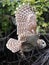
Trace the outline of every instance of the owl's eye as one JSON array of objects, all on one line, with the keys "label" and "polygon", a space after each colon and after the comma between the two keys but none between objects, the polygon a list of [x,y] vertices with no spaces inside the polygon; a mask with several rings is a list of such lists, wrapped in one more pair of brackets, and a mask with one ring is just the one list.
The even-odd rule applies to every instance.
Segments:
[{"label": "owl's eye", "polygon": [[45,42],[41,43],[44,44],[44,43]]}]

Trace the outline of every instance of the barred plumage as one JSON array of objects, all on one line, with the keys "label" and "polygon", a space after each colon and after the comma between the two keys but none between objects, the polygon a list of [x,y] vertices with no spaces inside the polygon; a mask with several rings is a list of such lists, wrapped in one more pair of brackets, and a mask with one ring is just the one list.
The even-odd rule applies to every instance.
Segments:
[{"label": "barred plumage", "polygon": [[[15,19],[16,17],[17,29],[17,34],[19,35],[25,31],[27,32],[28,29],[28,32],[30,28],[29,27],[30,22],[32,26],[33,24],[32,28],[34,28],[35,27],[36,29],[36,17],[34,11],[32,11],[30,6],[28,4],[26,5],[27,4],[23,5],[20,7],[18,9],[15,15],[16,16]],[[31,19],[31,17],[32,17],[32,18]]]}]

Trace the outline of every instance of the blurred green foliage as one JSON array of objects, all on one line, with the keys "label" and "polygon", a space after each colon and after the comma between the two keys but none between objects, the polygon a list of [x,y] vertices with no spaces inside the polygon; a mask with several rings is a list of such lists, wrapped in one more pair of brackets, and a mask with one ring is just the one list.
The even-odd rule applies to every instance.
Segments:
[{"label": "blurred green foliage", "polygon": [[[6,15],[14,16],[16,14],[14,13],[16,10],[16,8],[20,7],[18,6],[24,3],[30,3],[31,6],[34,10],[37,17],[37,22],[38,26],[37,27],[37,31],[43,33],[49,32],[49,20],[45,21],[45,17],[47,14],[44,16],[42,16],[46,13],[45,12],[49,13],[49,0],[0,0],[0,24],[1,22],[0,26],[2,30],[4,32],[10,29],[12,27],[9,27],[9,22],[8,18],[5,17],[6,19],[7,20],[3,19],[5,18],[1,16]],[[47,17],[48,19],[48,16]],[[2,18],[1,19],[1,17],[2,17]],[[2,26],[3,27],[1,27],[1,26]],[[1,34],[0,33],[0,35],[1,35]]]},{"label": "blurred green foliage", "polygon": [[6,36],[12,31],[13,27],[13,23],[12,23],[10,18],[7,16],[4,15],[0,17],[0,38]]}]

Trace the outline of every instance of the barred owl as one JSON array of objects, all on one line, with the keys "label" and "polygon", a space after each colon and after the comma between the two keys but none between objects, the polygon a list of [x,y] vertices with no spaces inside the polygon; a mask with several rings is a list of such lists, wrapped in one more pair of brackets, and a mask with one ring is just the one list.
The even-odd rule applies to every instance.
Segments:
[{"label": "barred owl", "polygon": [[[20,6],[17,11],[16,10],[15,17],[16,21],[15,22],[13,21],[16,26],[17,24],[17,28],[18,40],[12,39],[13,38],[9,39],[9,40],[6,45],[8,49],[10,49],[13,53],[19,51],[19,50],[24,51],[30,51],[32,48],[37,46],[42,49],[42,48],[46,47],[46,42],[44,40],[40,39],[39,40],[39,35],[36,34],[36,30],[37,26],[36,17],[34,10],[31,9],[30,5],[26,4],[21,6]],[[43,45],[43,43],[44,43],[44,44]]]}]

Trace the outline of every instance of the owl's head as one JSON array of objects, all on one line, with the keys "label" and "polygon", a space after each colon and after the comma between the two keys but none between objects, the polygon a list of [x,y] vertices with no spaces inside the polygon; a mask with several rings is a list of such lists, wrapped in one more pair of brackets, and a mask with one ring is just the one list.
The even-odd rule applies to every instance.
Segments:
[{"label": "owl's head", "polygon": [[46,42],[42,39],[38,39],[37,42],[39,48],[42,49],[46,47]]}]

